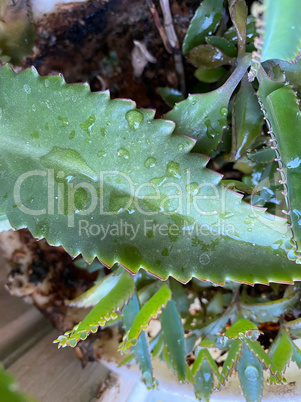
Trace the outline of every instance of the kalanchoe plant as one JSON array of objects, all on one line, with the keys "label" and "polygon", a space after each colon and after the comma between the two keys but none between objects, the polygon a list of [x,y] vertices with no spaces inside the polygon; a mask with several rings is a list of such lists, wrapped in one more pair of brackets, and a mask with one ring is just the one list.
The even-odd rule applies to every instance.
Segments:
[{"label": "kalanchoe plant", "polygon": [[[183,381],[193,383],[197,399],[209,400],[211,393],[225,384],[231,374],[236,370],[247,401],[260,401],[263,388],[263,370],[269,371],[271,382],[281,383],[289,361],[293,360],[301,368],[301,352],[292,339],[300,334],[300,287],[293,282],[301,280],[301,209],[300,204],[301,174],[301,120],[298,96],[301,86],[300,76],[301,10],[298,0],[267,0],[261,5],[254,3],[252,16],[244,0],[203,0],[192,19],[183,44],[183,52],[197,69],[195,75],[199,82],[199,90],[183,100],[183,94],[169,88],[157,90],[173,109],[161,119],[154,119],[154,110],[138,109],[133,101],[119,99],[111,100],[108,92],[92,93],[87,85],[67,85],[61,75],[42,77],[32,68],[16,74],[8,65],[0,69],[0,142],[1,146],[0,167],[0,230],[28,228],[36,239],[45,238],[51,245],[62,245],[73,258],[81,255],[88,262],[99,260],[98,271],[110,266],[113,272],[104,276],[87,292],[65,304],[70,306],[92,308],[84,320],[56,340],[59,347],[74,346],[102,328],[118,323],[124,335],[118,350],[126,354],[122,364],[136,360],[142,372],[142,379],[149,389],[156,386],[151,359],[158,357]],[[263,323],[281,322],[278,335],[267,352],[260,343]],[[210,168],[235,162],[241,180],[221,180],[221,175]],[[268,284],[272,282],[292,285],[287,287],[276,285],[260,298],[248,290],[247,284]],[[148,324],[153,319],[159,320],[160,328],[156,335],[148,336]],[[222,364],[213,360],[212,347],[228,355]],[[191,306],[194,299],[203,300],[207,288],[207,300],[197,311]],[[212,283],[223,287],[210,294]],[[282,187],[284,198],[278,197]]]}]

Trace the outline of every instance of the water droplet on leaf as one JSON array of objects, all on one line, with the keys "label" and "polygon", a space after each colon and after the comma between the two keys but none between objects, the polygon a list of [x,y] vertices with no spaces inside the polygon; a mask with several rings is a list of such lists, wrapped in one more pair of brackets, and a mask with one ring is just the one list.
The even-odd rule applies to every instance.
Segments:
[{"label": "water droplet on leaf", "polygon": [[157,163],[157,159],[153,157],[150,157],[146,159],[144,165],[147,168],[155,167]]},{"label": "water droplet on leaf", "polygon": [[249,365],[249,367],[248,365],[244,371],[245,377],[246,375],[247,380],[254,382],[255,381],[259,378],[259,372],[257,368],[255,366]]},{"label": "water droplet on leaf", "polygon": [[127,112],[125,116],[129,126],[131,129],[135,130],[139,129],[144,120],[144,116],[140,111],[136,110],[131,110]]}]

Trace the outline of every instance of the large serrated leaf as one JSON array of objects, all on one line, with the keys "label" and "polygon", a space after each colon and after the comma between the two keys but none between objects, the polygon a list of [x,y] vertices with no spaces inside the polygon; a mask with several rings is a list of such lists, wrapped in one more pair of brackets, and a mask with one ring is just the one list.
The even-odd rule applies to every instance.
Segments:
[{"label": "large serrated leaf", "polygon": [[101,299],[101,300],[87,315],[84,320],[74,327],[72,331],[68,331],[63,335],[59,336],[53,343],[58,343],[58,347],[63,347],[68,346],[75,347],[79,340],[85,340],[91,332],[95,333],[99,326],[104,326],[108,320],[117,318],[118,316],[116,310],[122,307],[134,293],[134,283],[131,276],[128,272],[124,271],[119,275],[119,280],[109,293]]},{"label": "large serrated leaf", "polygon": [[280,59],[288,61],[296,59],[300,50],[301,42],[301,24],[300,26],[301,13],[300,0],[265,0],[264,3],[265,12],[264,21],[264,40],[261,59],[261,62],[272,59]]},{"label": "large serrated leaf", "polygon": [[[74,257],[80,253],[90,262],[96,256],[108,267],[118,262],[135,274],[141,267],[162,279],[172,276],[185,283],[194,277],[220,283],[230,280],[250,283],[275,281],[290,282],[301,279],[301,272],[294,263],[287,261],[284,243],[288,238],[285,220],[266,214],[264,210],[241,202],[241,196],[219,185],[220,175],[206,169],[207,158],[193,154],[187,155],[194,142],[185,136],[173,135],[174,122],[153,119],[154,112],[149,110],[137,110],[131,101],[109,99],[108,93],[91,93],[86,85],[67,85],[60,76],[40,77],[33,68],[16,74],[7,66],[0,70],[1,97],[0,142],[0,213],[5,213],[14,229],[27,227],[36,238],[45,237],[50,244],[61,245]],[[213,111],[216,104],[208,104]]]},{"label": "large serrated leaf", "polygon": [[179,103],[169,112],[164,117],[170,119],[176,123],[175,133],[189,135],[198,140],[195,149],[196,150],[208,156],[211,151],[215,149],[221,140],[223,130],[227,125],[228,104],[230,97],[244,75],[250,63],[250,56],[245,56],[236,69],[224,84],[224,85],[214,91],[203,94],[189,95],[187,99]]},{"label": "large serrated leaf", "polygon": [[292,307],[293,307],[299,298],[299,293],[293,293],[285,298],[264,303],[249,304],[243,303],[240,304],[242,315],[243,313],[244,318],[251,319],[258,323],[262,323],[272,321],[279,321],[279,316],[285,313]]},{"label": "large serrated leaf", "polygon": [[285,329],[281,329],[278,334],[271,346],[268,354],[271,358],[275,365],[278,371],[282,373],[284,372],[293,354],[293,347],[292,342],[287,333]]},{"label": "large serrated leaf", "polygon": [[[154,383],[152,366],[148,348],[148,344],[144,331],[140,336],[138,340],[136,345],[131,349],[136,361],[140,368],[142,373],[142,380],[146,385],[148,389],[152,388]],[[140,309],[139,301],[136,294],[134,294],[132,299],[129,302],[122,310],[123,324],[126,330],[126,331],[130,330],[132,324],[134,320],[136,315],[139,313]]]},{"label": "large serrated leaf", "polygon": [[174,300],[170,300],[162,311],[160,318],[161,325],[164,337],[165,344],[171,360],[174,369],[178,376],[180,381],[184,381],[186,376],[186,364],[184,344],[184,333],[181,321],[181,318],[177,309],[176,304]]},{"label": "large serrated leaf", "polygon": [[204,43],[206,35],[210,35],[214,32],[218,25],[222,16],[223,4],[223,0],[204,0],[199,7],[196,12],[191,22],[186,34],[183,45],[183,53],[185,54],[193,48],[198,45]]},{"label": "large serrated leaf", "polygon": [[[299,107],[299,103],[295,93],[290,86],[274,82],[268,79],[261,69],[258,95],[263,107],[266,119],[268,123],[276,151],[285,191],[286,199],[288,207],[288,212],[290,216],[292,233],[297,252],[301,248],[301,201],[300,197],[301,191],[301,151],[300,142],[296,139],[296,135],[301,132],[301,117]],[[293,252],[289,254],[289,258],[296,260],[297,257]],[[294,248],[288,244],[288,250]],[[296,263],[301,263],[300,257]]]},{"label": "large serrated leaf", "polygon": [[243,392],[247,402],[260,402],[262,394],[263,388],[263,368],[260,362],[246,346],[244,346],[242,354],[240,360],[237,365],[237,369],[240,382]]},{"label": "large serrated leaf", "polygon": [[137,314],[134,319],[130,329],[125,335],[122,342],[119,347],[120,352],[130,348],[131,346],[136,345],[138,339],[143,330],[146,330],[149,322],[152,318],[156,318],[161,312],[162,307],[165,307],[167,303],[171,298],[171,291],[166,285],[162,285],[160,289],[146,302],[141,309]]}]

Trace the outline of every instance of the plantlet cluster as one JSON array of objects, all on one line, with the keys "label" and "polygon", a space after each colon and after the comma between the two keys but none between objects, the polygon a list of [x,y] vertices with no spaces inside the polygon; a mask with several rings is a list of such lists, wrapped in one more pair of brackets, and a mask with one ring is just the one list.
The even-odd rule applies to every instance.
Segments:
[{"label": "plantlet cluster", "polygon": [[[251,15],[244,0],[203,0],[192,19],[183,43],[183,53],[196,68],[195,75],[199,82],[194,93],[188,96],[168,87],[157,90],[172,108],[162,119],[154,119],[154,110],[140,109],[130,100],[110,99],[108,91],[93,93],[86,84],[68,85],[60,75],[41,77],[34,68],[15,73],[8,65],[0,69],[0,145],[0,226],[1,230],[27,228],[36,239],[44,238],[52,245],[61,245],[73,257],[82,256],[74,262],[86,270],[93,260],[100,278],[92,288],[74,300],[66,301],[67,306],[91,308],[85,319],[56,340],[59,347],[75,346],[100,328],[117,325],[124,336],[118,350],[126,356],[121,364],[138,363],[146,386],[153,389],[157,384],[152,367],[152,359],[159,357],[181,380],[194,384],[196,397],[206,401],[236,370],[247,401],[260,401],[263,388],[263,371],[268,370],[271,383],[284,383],[285,369],[292,359],[301,369],[301,352],[293,340],[300,335],[300,285],[293,282],[301,280],[301,206],[301,154],[300,80],[301,8],[297,0],[266,0],[261,4],[253,3]],[[279,330],[275,339],[260,343],[265,323],[276,322]],[[232,162],[241,180],[223,179],[213,168],[221,171]],[[270,284],[260,297],[246,285]],[[155,319],[161,324],[155,335],[148,335],[149,322]],[[218,362],[213,353],[226,357]],[[197,309],[192,307],[196,299],[200,305]]]}]

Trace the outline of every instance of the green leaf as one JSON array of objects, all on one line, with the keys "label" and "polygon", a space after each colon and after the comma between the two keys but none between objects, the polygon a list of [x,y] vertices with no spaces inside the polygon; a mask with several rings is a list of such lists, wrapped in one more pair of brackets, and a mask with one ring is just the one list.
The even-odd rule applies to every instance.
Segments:
[{"label": "green leaf", "polygon": [[152,357],[154,358],[158,356],[159,356],[162,351],[164,346],[164,342],[163,335],[161,332],[158,337],[157,343],[156,343],[152,353]]},{"label": "green leaf", "polygon": [[292,342],[293,347],[293,351],[292,360],[297,364],[300,369],[301,367],[301,350],[296,346],[294,342]]},{"label": "green leaf", "polygon": [[289,329],[290,334],[294,337],[301,337],[301,317],[299,318],[294,320],[288,321],[290,322],[285,322],[284,326]]},{"label": "green leaf", "polygon": [[[256,22],[254,17],[250,15],[247,17],[246,34],[246,42],[248,43],[253,42],[255,37],[257,36],[256,27]],[[226,32],[224,35],[224,39],[225,38],[232,43],[236,45],[238,41],[237,32],[235,26],[231,26]]]},{"label": "green leaf", "polygon": [[220,378],[220,375],[217,364],[213,358],[212,357],[207,348],[203,346],[197,348],[198,349],[197,356],[193,364],[192,371],[193,376],[195,376],[205,360],[206,361],[210,367],[213,374],[215,374],[218,379]]},{"label": "green leaf", "polygon": [[268,354],[272,360],[277,369],[277,371],[283,373],[288,365],[291,358],[293,354],[293,347],[292,342],[287,333],[285,329],[281,329],[278,334],[271,346]]},{"label": "green leaf", "polygon": [[132,353],[130,353],[123,359],[122,360],[118,365],[118,367],[121,367],[125,365],[130,364],[135,360],[134,354]]},{"label": "green leaf", "polygon": [[246,32],[247,20],[248,12],[248,8],[244,0],[229,0],[229,13],[237,34],[238,50],[238,55],[239,55],[245,52]]},{"label": "green leaf", "polygon": [[195,386],[194,384],[195,394],[196,398],[205,401],[209,401],[214,388],[214,379],[213,375],[212,370],[209,364],[206,360],[204,360],[201,366],[195,375]]},{"label": "green leaf", "polygon": [[183,53],[186,54],[187,53],[196,46],[201,44],[205,42],[205,38],[208,34],[211,35],[215,31],[220,21],[222,16],[223,4],[223,0],[204,0],[199,7],[190,23],[190,24],[183,42]]},{"label": "green leaf", "polygon": [[184,344],[184,333],[181,321],[181,318],[177,309],[176,304],[174,300],[170,300],[162,311],[160,318],[161,325],[164,337],[165,344],[171,360],[174,369],[177,374],[180,381],[184,381],[186,377],[186,364]]},{"label": "green leaf", "polygon": [[221,291],[216,291],[213,297],[210,301],[206,309],[206,313],[209,315],[220,315],[223,311],[223,296]]},{"label": "green leaf", "polygon": [[272,60],[274,61],[269,63],[273,64],[277,64],[280,68],[285,74],[286,81],[288,81],[292,86],[297,88],[297,89],[301,88],[301,58],[299,58],[293,63],[287,62],[279,60]]},{"label": "green leaf", "polygon": [[[301,191],[301,158],[300,160],[301,150],[300,144],[296,139],[296,133],[301,132],[301,117],[299,107],[299,103],[295,93],[290,86],[286,86],[283,84],[275,83],[267,78],[261,69],[260,84],[258,94],[261,103],[267,120],[274,145],[276,149],[277,158],[281,172],[290,219],[293,238],[293,242],[295,243],[296,251],[300,250],[301,244],[301,201],[300,197]],[[292,250],[288,257],[301,263],[301,258],[296,256]],[[288,252],[294,247],[287,244]]]},{"label": "green leaf", "polygon": [[207,83],[213,83],[217,81],[225,74],[226,70],[222,67],[215,68],[211,69],[208,69],[200,67],[195,71],[194,75],[199,81]]},{"label": "green leaf", "polygon": [[99,282],[84,293],[75,299],[65,302],[65,304],[79,308],[84,307],[93,307],[99,303],[104,297],[106,297],[117,284],[122,276],[122,272],[118,271],[110,274],[106,276]]},{"label": "green leaf", "polygon": [[[5,213],[14,229],[28,227],[34,237],[45,238],[51,245],[62,245],[68,253],[74,257],[80,254],[90,263],[96,256],[108,268],[117,262],[134,274],[141,268],[164,280],[170,276],[187,283],[192,277],[222,284],[227,280],[251,283],[286,282],[301,279],[301,272],[296,264],[287,260],[284,244],[289,238],[285,220],[265,213],[263,209],[241,202],[242,197],[220,185],[220,175],[205,168],[208,158],[188,153],[195,142],[184,136],[172,134],[174,123],[162,120],[153,120],[154,111],[136,109],[132,102],[124,100],[110,100],[107,93],[91,93],[86,85],[67,85],[60,76],[39,77],[33,68],[16,74],[8,67],[0,69],[1,98],[0,143],[0,213]],[[209,98],[203,110],[208,107],[212,116],[221,110],[215,108],[223,96],[216,92],[211,105]],[[190,134],[185,128],[179,132]],[[239,80],[235,72],[235,83]]]},{"label": "green leaf", "polygon": [[164,307],[171,298],[171,291],[166,285],[162,285],[161,287],[141,309],[135,317],[130,329],[125,335],[122,342],[119,346],[119,351],[124,351],[137,344],[138,339],[143,330],[146,330],[149,322],[152,318],[156,318],[161,312],[161,308]]},{"label": "green leaf", "polygon": [[179,312],[182,317],[189,315],[189,308],[191,303],[188,301],[186,290],[184,286],[174,279],[170,277],[170,288],[172,292],[172,299],[176,302],[177,308]]},{"label": "green leaf", "polygon": [[53,341],[58,344],[58,348],[68,346],[75,347],[79,340],[85,340],[89,334],[97,332],[99,326],[103,326],[111,319],[115,319],[119,316],[116,312],[117,309],[121,309],[127,300],[133,295],[134,289],[134,283],[130,274],[124,271],[119,276],[119,280],[109,293],[101,299],[101,300],[87,315],[84,320],[74,327],[72,331],[68,331],[63,335],[59,336],[57,340]]},{"label": "green leaf", "polygon": [[289,309],[293,307],[299,298],[299,293],[293,293],[285,298],[268,302],[262,303],[250,304],[240,303],[240,307],[244,318],[251,319],[257,323],[261,323],[273,321],[278,321],[280,316],[286,313]]},{"label": "green leaf", "polygon": [[255,141],[260,134],[263,123],[263,115],[260,109],[256,95],[251,83],[249,83],[246,75],[242,80],[240,89],[233,99],[232,108],[232,151],[231,149],[232,159],[236,160],[240,158],[245,152]]},{"label": "green leaf", "polygon": [[174,107],[175,103],[179,102],[185,99],[181,92],[173,88],[165,87],[159,87],[158,89],[157,87],[157,92],[162,98],[168,106],[173,107]]},{"label": "green leaf", "polygon": [[256,189],[253,188],[247,185],[243,182],[235,180],[222,180],[221,183],[222,184],[228,188],[233,190],[236,191],[249,194],[253,194],[257,192]]},{"label": "green leaf", "polygon": [[236,368],[237,362],[238,362],[243,351],[243,349],[244,345],[242,339],[232,340],[231,345],[226,358],[223,364],[222,370],[221,373],[221,383],[224,384],[225,382],[232,373]]},{"label": "green leaf", "polygon": [[259,335],[260,335],[261,331],[259,331],[257,325],[250,321],[245,319],[238,319],[224,334],[227,338],[232,339],[242,339],[247,338],[256,340]]},{"label": "green leaf", "polygon": [[301,13],[300,0],[290,0],[289,2],[286,0],[265,0],[264,3],[265,10],[264,25],[263,47],[262,51],[261,62],[272,59],[279,59],[287,61],[295,60],[298,56],[301,45],[301,24],[300,26]]},{"label": "green leaf", "polygon": [[277,372],[277,368],[272,360],[264,350],[258,341],[252,341],[249,339],[245,338],[244,341],[246,345],[256,358],[263,364],[265,368],[269,370],[272,376],[276,376],[277,380],[281,380],[281,374]]},{"label": "green leaf", "polygon": [[12,229],[12,228],[6,215],[0,215],[0,232],[5,231]]},{"label": "green leaf", "polygon": [[220,50],[223,54],[232,58],[232,57],[236,57],[237,53],[237,50],[235,46],[231,42],[224,38],[216,36],[208,36],[205,38],[207,43],[214,47],[215,47]]},{"label": "green leaf", "polygon": [[276,154],[274,149],[270,148],[266,148],[253,153],[247,153],[247,156],[250,160],[260,164],[265,164],[273,162],[276,157]]},{"label": "green leaf", "polygon": [[194,149],[204,154],[209,155],[211,151],[215,149],[221,140],[223,130],[227,124],[228,105],[230,97],[247,69],[249,64],[249,58],[245,57],[223,86],[214,91],[205,94],[189,95],[188,99],[176,105],[174,109],[166,114],[165,118],[170,119],[176,123],[175,133],[189,135],[198,140],[198,143]]},{"label": "green leaf", "polygon": [[[148,343],[144,331],[140,336],[135,346],[131,349],[136,361],[139,366],[142,373],[142,380],[146,385],[148,389],[152,388],[154,384],[153,373],[151,361],[148,348]],[[136,294],[134,294],[132,299],[129,302],[122,310],[123,324],[126,331],[129,331],[132,325],[137,314],[139,313],[140,309],[139,301]]]},{"label": "green leaf", "polygon": [[260,402],[262,394],[263,388],[263,368],[260,362],[246,346],[244,346],[242,354],[240,360],[237,365],[238,375],[243,392],[247,402]]},{"label": "green leaf", "polygon": [[16,383],[13,377],[0,366],[0,400],[3,402],[33,402],[37,401],[34,398],[24,394],[18,391],[17,388]]},{"label": "green leaf", "polygon": [[234,59],[228,56],[216,47],[215,47],[210,44],[203,44],[205,45],[200,45],[191,50],[188,56],[188,59],[191,64],[196,67],[201,67],[207,69],[217,68],[224,65],[232,65],[236,62]]}]

